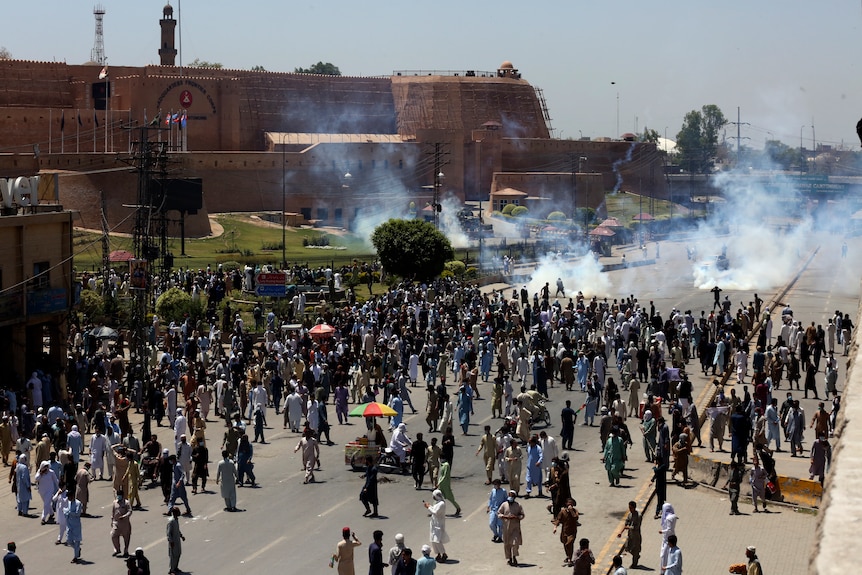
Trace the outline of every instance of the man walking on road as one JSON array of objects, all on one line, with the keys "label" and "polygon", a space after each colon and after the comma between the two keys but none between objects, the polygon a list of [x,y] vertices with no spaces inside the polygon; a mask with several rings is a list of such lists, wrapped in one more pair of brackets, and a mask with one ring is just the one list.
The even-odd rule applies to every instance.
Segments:
[{"label": "man walking on road", "polygon": [[493,534],[492,541],[496,543],[502,541],[502,522],[498,514],[499,508],[507,499],[507,492],[501,488],[501,479],[493,479],[493,487],[490,492],[487,508],[489,516],[489,526]]},{"label": "man walking on road", "polygon": [[167,523],[166,532],[170,565],[169,574],[180,574],[179,567],[178,567],[182,551],[182,543],[185,539],[180,530],[179,522],[180,510],[177,506],[173,506],[170,511],[170,517]]},{"label": "man walking on road", "polygon": [[216,483],[221,485],[220,492],[225,502],[225,511],[232,512],[237,511],[236,504],[236,483],[237,473],[236,466],[230,458],[228,450],[222,450],[223,459],[218,465],[217,470]]},{"label": "man walking on road", "polygon": [[753,546],[748,546],[745,553],[748,560],[747,567],[747,575],[762,575],[762,569],[758,558],[756,554],[756,548]]},{"label": "man walking on road", "polygon": [[502,538],[504,546],[505,555],[510,566],[518,566],[518,548],[522,543],[521,522],[525,516],[522,506],[515,499],[517,493],[511,489],[508,494],[508,499],[499,506],[498,515],[503,521],[504,525]]},{"label": "man walking on road", "polygon": [[111,538],[114,549],[114,556],[120,556],[120,538],[122,537],[124,545],[122,557],[128,557],[129,542],[132,530],[130,519],[132,512],[131,503],[125,498],[122,489],[117,494],[117,500],[113,503],[112,510],[112,521]]},{"label": "man walking on road", "polygon": [[668,557],[665,564],[661,569],[662,574],[667,575],[682,575],[683,572],[682,567],[682,555],[681,551],[677,545],[677,535],[672,535],[668,537],[669,550],[668,548]]},{"label": "man walking on road", "polygon": [[368,552],[369,558],[369,568],[368,575],[384,575],[384,566],[382,546],[383,540],[383,532],[379,530],[375,530],[373,533],[373,542],[369,546]]},{"label": "man walking on road", "polygon": [[485,485],[490,485],[492,481],[494,468],[496,461],[496,438],[491,434],[491,425],[484,425],[484,433],[480,440],[480,444],[475,453],[477,457],[481,451],[483,456],[487,478]]}]

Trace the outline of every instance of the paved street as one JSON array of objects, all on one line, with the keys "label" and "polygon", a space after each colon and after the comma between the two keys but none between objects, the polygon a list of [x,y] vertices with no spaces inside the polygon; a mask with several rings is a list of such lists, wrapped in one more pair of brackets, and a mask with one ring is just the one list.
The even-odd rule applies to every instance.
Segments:
[{"label": "paved street", "polygon": [[[317,484],[303,485],[299,454],[292,453],[299,436],[281,429],[281,420],[269,409],[268,445],[255,445],[255,469],[260,487],[238,489],[239,513],[225,513],[214,480],[223,427],[211,422],[207,431],[211,463],[210,494],[189,495],[194,518],[180,518],[185,540],[180,568],[196,574],[233,573],[246,567],[257,573],[325,573],[343,526],[350,526],[364,545],[356,553],[356,573],[367,572],[366,548],[375,529],[384,530],[385,550],[394,544],[394,534],[402,532],[415,557],[428,538],[429,526],[422,500],[430,500],[430,491],[415,492],[409,477],[382,474],[380,519],[363,518],[358,495],[363,479],[343,464],[343,445],[366,430],[361,419],[348,426],[338,426],[330,407],[334,446],[321,446],[322,465]],[[801,573],[814,542],[814,515],[787,507],[771,515],[727,516],[729,505],[722,495],[704,488],[686,489],[670,484],[668,496],[680,517],[678,532],[688,574],[725,573],[730,563],[743,562],[745,545],[757,545],[766,573]],[[639,441],[632,447],[622,488],[609,489],[599,453],[598,428],[582,427],[580,418],[575,433],[575,451],[570,452],[572,490],[582,516],[578,537],[589,537],[599,565],[607,565],[621,541],[615,537],[629,499],[638,500],[642,508],[650,493],[651,468],[644,461]],[[481,458],[474,457],[483,424],[490,423],[495,430],[502,422],[490,420],[490,385],[480,384],[481,400],[476,401],[470,436],[458,436],[453,469],[453,490],[464,511],[462,517],[447,519],[449,564],[438,566],[437,572],[454,574],[508,570],[501,545],[492,543],[485,510],[487,488]],[[694,289],[683,243],[662,243],[662,258],[654,265],[609,272],[611,297],[635,294],[646,306],[651,299],[665,317],[671,306],[696,313],[712,305],[712,293]],[[855,314],[859,278],[847,275],[823,249],[786,297],[800,320],[826,323],[826,314],[839,309]],[[38,519],[17,518],[13,494],[5,489],[0,497],[0,518],[5,539],[18,542],[18,552],[30,573],[44,573],[68,566],[72,549],[53,545],[57,526],[40,526]],[[113,497],[109,482],[92,485],[90,512],[101,516],[84,520],[83,558],[92,563],[69,567],[67,573],[124,573],[121,560],[112,558],[108,514]],[[564,573],[562,547],[550,524],[547,499],[522,500],[526,513],[520,569]],[[132,548],[142,546],[151,560],[154,573],[168,572],[161,490],[155,489],[141,493],[146,510],[133,513]],[[646,570],[658,571],[658,526],[649,512],[644,521],[644,550],[642,560]],[[552,426],[547,432],[559,437],[559,413],[567,397],[578,407],[584,394],[551,389]],[[428,430],[424,423],[425,394],[421,388],[413,389],[413,403],[421,413],[404,417],[411,437]],[[787,454],[778,454],[779,474],[805,474],[805,460],[792,461]],[[696,398],[710,381],[693,368]],[[732,302],[750,301],[752,292],[727,292]],[[809,419],[816,406],[815,400],[802,400]],[[778,289],[757,292],[768,302]],[[169,436],[167,428],[156,430],[163,441]],[[851,255],[862,247],[859,242],[852,242]],[[839,389],[846,367],[840,362]],[[638,436],[636,424],[629,419],[634,438]],[[806,448],[813,432],[806,430]],[[608,374],[618,380],[615,366]]]}]

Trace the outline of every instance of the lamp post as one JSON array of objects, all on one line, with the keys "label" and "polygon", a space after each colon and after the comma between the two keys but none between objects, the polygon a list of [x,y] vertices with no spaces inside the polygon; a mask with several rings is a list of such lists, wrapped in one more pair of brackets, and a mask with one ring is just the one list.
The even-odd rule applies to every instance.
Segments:
[{"label": "lamp post", "polygon": [[442,181],[445,177],[442,171],[435,173],[433,195],[433,202],[432,206],[434,215],[433,218],[435,228],[439,230],[439,214],[441,210],[439,199],[440,188],[442,185]]},{"label": "lamp post", "polygon": [[284,132],[281,135],[282,159],[282,205],[281,209],[282,239],[282,270],[287,269],[286,258],[286,162],[284,136]]},{"label": "lamp post", "polygon": [[[619,119],[620,111],[620,101],[619,92],[617,89],[616,96],[616,135],[614,139],[618,139],[620,135]],[[612,81],[610,85],[616,85],[616,81]]]}]

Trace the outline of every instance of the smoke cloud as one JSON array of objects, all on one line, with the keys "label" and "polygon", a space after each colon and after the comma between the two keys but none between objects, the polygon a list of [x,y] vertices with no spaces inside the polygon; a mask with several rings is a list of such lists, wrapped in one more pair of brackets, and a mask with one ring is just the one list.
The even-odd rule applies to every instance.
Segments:
[{"label": "smoke cloud", "polygon": [[[594,295],[599,297],[603,297],[608,294],[611,288],[610,276],[602,271],[602,266],[594,254],[588,250],[587,246],[581,242],[574,242],[568,246],[568,250],[563,249],[561,258],[554,254],[548,254],[541,258],[527,285],[530,294],[539,292],[545,283],[549,284],[552,295],[556,290],[556,282],[558,278],[562,278],[566,291],[567,297],[573,297],[579,290],[588,298]],[[585,254],[573,258],[571,254]]]},{"label": "smoke cloud", "polygon": [[[799,193],[792,181],[782,176],[772,176],[768,190],[763,181],[730,172],[714,175],[715,186],[722,191],[724,201],[710,204],[711,216],[698,228],[691,246],[696,249],[697,257],[693,266],[694,286],[705,290],[717,285],[723,289],[740,290],[767,290],[785,284],[817,245],[824,241],[832,241],[815,232],[826,228],[817,223],[816,217],[809,211],[807,201]],[[715,258],[723,253],[727,255],[727,270],[720,269]]]}]

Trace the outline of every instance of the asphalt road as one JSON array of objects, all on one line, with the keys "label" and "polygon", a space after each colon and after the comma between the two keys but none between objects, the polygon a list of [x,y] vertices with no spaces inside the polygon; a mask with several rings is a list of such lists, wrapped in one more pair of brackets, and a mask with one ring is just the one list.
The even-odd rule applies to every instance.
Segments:
[{"label": "asphalt road", "polygon": [[[321,446],[322,470],[316,473],[317,483],[304,486],[300,455],[292,453],[299,436],[281,429],[280,420],[270,408],[266,446],[254,445],[258,488],[238,488],[238,513],[225,513],[214,477],[223,428],[211,422],[208,431],[212,476],[206,494],[189,495],[194,518],[180,518],[185,540],[180,568],[192,574],[233,574],[247,568],[256,573],[325,573],[343,526],[350,526],[364,545],[356,552],[356,573],[367,572],[367,549],[373,529],[383,530],[385,549],[394,544],[394,534],[401,532],[416,556],[429,535],[429,521],[421,500],[430,500],[430,490],[415,491],[409,477],[381,474],[379,519],[363,518],[358,495],[362,485],[361,475],[343,464],[343,445],[366,430],[362,421],[332,427],[333,446]],[[481,457],[474,457],[483,425],[489,422],[495,430],[502,422],[490,420],[490,384],[480,384],[481,400],[474,401],[475,413],[468,436],[458,436],[453,469],[453,490],[463,510],[462,517],[447,519],[449,564],[438,566],[437,573],[470,573],[507,569],[501,546],[491,542],[485,511],[487,490]],[[582,516],[578,537],[588,537],[600,563],[620,543],[614,536],[630,499],[642,501],[649,496],[651,468],[645,463],[639,441],[634,444],[621,488],[609,488],[599,452],[598,428],[582,427],[580,418],[575,433],[575,450],[570,452],[572,490]],[[665,317],[672,306],[697,312],[712,305],[712,293],[694,289],[683,243],[662,243],[662,259],[652,265],[610,272],[612,299],[633,293],[646,305],[652,299]],[[786,297],[801,320],[826,323],[826,314],[839,309],[855,314],[858,298],[858,260],[848,260],[847,272],[838,269],[823,249]],[[39,520],[16,517],[14,497],[7,489],[0,496],[0,512],[5,540],[15,540],[28,573],[44,573],[70,565],[72,549],[54,545],[57,526],[40,526]],[[70,572],[102,574],[125,573],[121,559],[111,558],[109,511],[113,495],[108,481],[92,484],[90,512],[102,517],[83,520],[83,557],[89,564],[69,566]],[[563,555],[557,535],[553,535],[547,499],[522,500],[527,515],[523,525],[525,543],[520,556],[521,569],[569,572],[561,567]],[[159,489],[141,492],[146,510],[133,513],[132,548],[143,546],[155,573],[168,572],[164,509]],[[553,424],[547,431],[558,438],[559,414],[567,397],[578,407],[584,394],[555,388],[550,391]],[[418,387],[413,392],[413,403],[421,413],[404,417],[410,436],[427,431],[424,420],[425,393]],[[752,292],[726,292],[734,303],[751,300]],[[757,292],[769,302],[781,285]],[[695,397],[709,381],[695,374]],[[656,570],[655,558],[645,552],[643,562]],[[807,413],[813,413],[814,400],[804,403]],[[851,257],[862,244],[851,242]],[[653,528],[652,518],[647,518],[643,529]],[[801,541],[799,548],[806,556],[808,547]],[[636,437],[636,424],[630,421],[630,428]],[[668,487],[671,501],[676,487]],[[615,366],[608,373],[617,378]],[[161,427],[162,440],[169,433]]]}]

